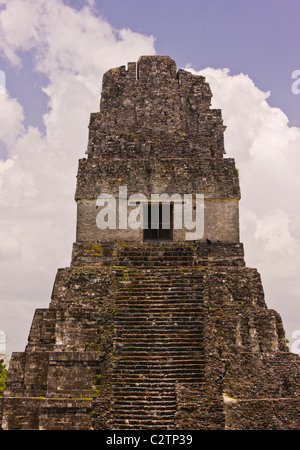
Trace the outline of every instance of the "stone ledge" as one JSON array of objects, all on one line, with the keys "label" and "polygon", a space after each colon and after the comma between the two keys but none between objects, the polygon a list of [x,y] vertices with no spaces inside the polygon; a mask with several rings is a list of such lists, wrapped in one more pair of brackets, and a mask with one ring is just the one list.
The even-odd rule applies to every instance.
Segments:
[{"label": "stone ledge", "polygon": [[[123,266],[140,265],[139,262],[143,262],[151,263],[155,266],[162,261],[164,266],[169,265],[180,266],[182,262],[187,266],[236,266],[245,267],[243,244],[239,243],[197,242],[191,241],[173,242],[168,243],[166,242],[153,243],[141,242],[77,242],[73,244],[72,261],[72,266],[82,266],[87,264],[96,266],[119,265]],[[174,253],[178,252],[178,257],[175,262]],[[136,254],[140,256],[141,261],[135,259]],[[148,257],[148,261],[143,258]]]},{"label": "stone ledge", "polygon": [[187,156],[183,159],[170,157],[162,159],[145,157],[131,160],[120,158],[112,159],[111,153],[108,160],[79,159],[75,200],[95,199],[103,192],[109,192],[117,196],[119,195],[119,186],[127,186],[129,195],[139,192],[151,195],[152,191],[151,186],[168,186],[168,193],[204,193],[206,198],[240,198],[239,176],[233,158],[227,158],[220,160],[209,158],[197,159]]}]

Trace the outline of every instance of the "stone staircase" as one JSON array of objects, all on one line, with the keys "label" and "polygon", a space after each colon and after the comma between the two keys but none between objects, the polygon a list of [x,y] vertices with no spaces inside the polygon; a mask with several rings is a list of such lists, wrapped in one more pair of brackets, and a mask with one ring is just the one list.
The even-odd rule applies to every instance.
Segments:
[{"label": "stone staircase", "polygon": [[186,242],[179,243],[158,241],[157,243],[144,243],[139,245],[135,245],[131,247],[127,245],[119,250],[119,255],[118,255],[120,263],[131,266],[152,267],[158,267],[167,266],[174,267],[178,266],[182,267],[194,265],[195,253],[195,247],[192,243]]},{"label": "stone staircase", "polygon": [[113,408],[112,429],[175,429],[175,418],[177,407],[175,388],[177,382],[185,384],[198,383],[204,380],[204,361],[202,337],[202,273],[200,269],[188,268],[144,268],[141,263],[139,268],[129,269],[128,276],[121,281],[116,301],[115,326],[115,351],[117,356],[112,373],[112,392]]}]

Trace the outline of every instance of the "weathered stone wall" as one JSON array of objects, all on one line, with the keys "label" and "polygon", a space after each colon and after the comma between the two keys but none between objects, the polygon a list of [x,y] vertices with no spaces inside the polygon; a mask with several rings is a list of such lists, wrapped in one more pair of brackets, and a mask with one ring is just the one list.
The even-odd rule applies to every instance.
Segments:
[{"label": "weathered stone wall", "polygon": [[[204,277],[206,284],[205,300],[208,310],[204,327],[207,356],[207,383],[213,386],[218,386],[224,397],[224,410],[227,429],[290,429],[300,422],[300,359],[298,355],[290,353],[286,344],[284,329],[280,315],[275,311],[267,308],[260,276],[255,269],[245,268],[228,268],[224,270],[208,270]],[[292,405],[297,405],[294,411]]]},{"label": "weathered stone wall", "polygon": [[[210,109],[211,91],[203,76],[196,76],[181,69],[177,71],[175,62],[169,57],[140,57],[137,64],[129,63],[128,70],[122,67],[108,71],[103,78],[100,112],[92,114],[89,127],[88,158],[80,160],[77,177],[76,200],[78,205],[77,224],[77,241],[111,241],[126,240],[139,242],[143,240],[143,234],[141,229],[134,230],[117,226],[117,230],[111,229],[100,230],[97,226],[95,218],[99,210],[95,204],[99,194],[108,194],[118,198],[120,185],[126,187],[128,196],[140,193],[150,200],[151,194],[180,194],[204,194],[206,207],[204,219],[205,223],[205,232],[201,240],[209,239],[213,241],[239,242],[238,202],[240,198],[239,180],[233,159],[223,159],[224,149],[223,135],[224,129],[220,110]],[[179,230],[174,230],[173,239],[179,241],[187,239],[185,227]]]},{"label": "weathered stone wall", "polygon": [[168,158],[151,159],[141,158],[137,160],[127,159],[117,159],[111,158],[100,160],[89,158],[80,159],[77,178],[76,200],[89,199],[96,199],[101,193],[110,193],[117,197],[119,193],[119,186],[127,186],[128,195],[142,193],[149,197],[152,193],[159,194],[166,193],[170,194],[177,193],[204,193],[206,198],[240,198],[240,193],[238,173],[233,158],[215,159],[197,159],[177,157],[170,153]]},{"label": "weathered stone wall", "polygon": [[[128,291],[128,300],[122,300],[130,322],[130,304],[137,305],[137,295],[141,295],[141,307],[148,300],[150,305],[147,309],[152,318],[155,303],[173,289],[185,289],[188,296],[184,301],[182,292],[178,297],[181,303],[193,297],[198,306],[195,288],[201,297],[201,317],[203,341],[203,367],[206,375],[201,383],[178,380],[174,386],[177,404],[173,429],[252,429],[256,427],[272,429],[294,429],[299,422],[300,382],[300,363],[298,355],[291,354],[287,347],[281,318],[276,312],[267,308],[260,277],[257,271],[243,266],[242,244],[228,245],[222,244],[192,243],[149,245],[144,244],[127,246],[119,242],[120,248],[98,244],[98,255],[105,259],[100,262],[81,262],[80,266],[59,270],[55,281],[50,309],[36,311],[25,353],[13,353],[3,403],[3,429],[87,429],[92,426],[98,429],[110,429],[118,418],[114,412],[113,386],[122,385],[122,379],[110,377],[124,347],[116,348],[115,327],[122,328],[124,324],[116,299],[123,298],[125,290],[147,274],[148,280],[155,279],[151,285],[153,297],[145,283],[136,284],[138,291]],[[202,275],[194,286],[182,282],[192,275],[193,270]],[[167,322],[176,329],[179,323],[173,313]],[[166,273],[171,274],[170,284],[166,284]],[[138,333],[139,327],[136,323],[131,334]],[[118,345],[122,344],[122,332],[118,339]],[[138,350],[141,345],[136,341],[135,345]],[[141,331],[146,324],[140,322]],[[193,318],[196,310],[190,309]],[[145,285],[145,297],[141,292]],[[146,345],[154,346],[155,341]],[[114,254],[118,259],[110,259]],[[199,357],[195,355],[195,365]],[[184,376],[190,377],[188,370]],[[161,259],[162,265],[156,264]]]},{"label": "weathered stone wall", "polygon": [[263,399],[246,400],[234,401],[230,400],[225,404],[226,418],[226,429],[233,430],[260,430],[264,431],[269,430],[300,430],[300,399],[296,398],[280,399]]},{"label": "weathered stone wall", "polygon": [[[193,240],[198,240],[205,241],[208,239],[213,242],[219,241],[224,242],[239,243],[239,212],[238,199],[221,199],[219,198],[213,199],[208,198],[204,200],[204,218],[202,218],[202,212],[195,204],[194,198],[194,208],[198,208],[199,214],[201,217],[196,223],[196,215],[194,209],[193,226],[192,230],[189,224],[186,228],[186,218],[183,203],[180,205],[181,211],[179,215],[182,221],[182,227],[173,229],[173,242],[187,241],[187,236],[191,236]],[[143,242],[143,208],[140,209],[140,216],[136,219],[140,224],[138,229],[131,228],[129,224],[127,228],[121,229],[119,225],[119,199],[115,197],[115,203],[116,217],[113,228],[111,225],[104,229],[100,229],[96,221],[100,208],[96,204],[96,200],[83,200],[77,202],[77,242],[117,242],[122,241]],[[127,225],[129,222],[131,212],[137,208],[136,205],[127,207]],[[201,239],[197,238],[197,229],[200,229]]]},{"label": "weathered stone wall", "polygon": [[11,359],[4,396],[1,403],[3,407],[3,429],[90,429],[91,422],[92,397],[99,393],[107,357],[112,350],[112,339],[114,312],[115,268],[103,269],[84,267],[58,269],[49,309],[38,309],[35,313],[28,339],[28,343],[24,352],[14,352]]},{"label": "weathered stone wall", "polygon": [[176,390],[177,402],[176,425],[177,429],[182,430],[225,430],[225,416],[224,405],[222,395],[204,383],[203,384],[195,383],[188,384],[176,383]]},{"label": "weathered stone wall", "polygon": [[[185,194],[204,194],[205,198],[204,223],[204,232],[202,240],[209,239],[213,241],[239,242],[239,223],[238,204],[240,196],[238,174],[232,159],[218,161],[210,160],[201,160],[193,161],[189,159],[165,160],[153,161],[145,160],[124,162],[119,160],[96,162],[90,159],[80,161],[76,194],[77,204],[77,241],[116,241],[120,240],[137,241],[143,241],[143,234],[141,229],[134,230],[129,227],[120,229],[119,224],[119,196],[123,194],[119,187],[126,187],[127,199],[132,195],[141,194],[150,200],[151,194],[168,195],[179,194],[183,200]],[[96,223],[96,217],[101,207],[96,206],[96,199],[101,194],[112,194],[116,200],[116,229],[110,229],[100,230]],[[177,241],[186,239],[186,229],[184,223],[184,215],[182,211],[183,225],[182,229],[174,229],[173,240]],[[134,207],[128,207],[127,217]]]},{"label": "weathered stone wall", "polygon": [[196,76],[182,69],[177,72],[176,63],[169,57],[142,56],[137,63],[129,63],[127,71],[124,66],[107,71],[103,78],[103,82],[100,107],[100,112],[91,114],[88,150],[88,155],[96,158],[115,157],[123,158],[132,157],[147,157],[151,156],[160,158],[174,156],[202,155],[222,157],[224,152],[223,134],[224,130],[220,110],[210,109],[211,95],[210,87],[202,76]]}]

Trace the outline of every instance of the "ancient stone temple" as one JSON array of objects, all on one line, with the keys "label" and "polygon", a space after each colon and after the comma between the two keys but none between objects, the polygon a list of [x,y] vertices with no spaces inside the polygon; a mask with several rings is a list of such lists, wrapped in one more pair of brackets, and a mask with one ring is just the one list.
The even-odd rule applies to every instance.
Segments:
[{"label": "ancient stone temple", "polygon": [[238,174],[233,158],[224,158],[224,127],[220,110],[211,109],[211,90],[205,78],[177,68],[175,62],[168,56],[143,56],[135,63],[110,70],[103,77],[100,112],[91,113],[87,157],[79,161],[76,195],[77,209],[77,232],[70,267],[57,270],[49,309],[36,309],[25,352],[13,353],[0,413],[3,429],[54,429],[137,430],[141,429],[180,430],[216,429],[300,429],[300,359],[287,348],[282,320],[277,312],[267,308],[259,272],[245,265],[243,247],[239,239],[239,204],[240,194]]}]

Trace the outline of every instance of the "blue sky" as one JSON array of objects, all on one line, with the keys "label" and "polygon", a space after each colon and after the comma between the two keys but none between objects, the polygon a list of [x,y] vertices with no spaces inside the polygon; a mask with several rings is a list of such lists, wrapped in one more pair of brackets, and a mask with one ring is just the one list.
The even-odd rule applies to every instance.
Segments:
[{"label": "blue sky", "polygon": [[226,127],[225,140],[227,156],[235,158],[240,174],[242,197],[240,204],[241,240],[245,246],[247,264],[258,269],[262,276],[268,306],[277,310],[282,315],[288,338],[300,327],[300,215],[298,195],[300,187],[300,96],[292,93],[292,73],[300,68],[300,0],[94,0],[0,0],[0,70],[5,71],[7,95],[0,95],[0,326],[7,336],[9,351],[20,351],[24,349],[35,308],[48,307],[57,267],[68,267],[75,238],[76,212],[74,197],[78,159],[85,156],[89,114],[99,109],[102,74],[108,69],[136,60],[143,54],[162,54],[171,56],[178,66],[205,75],[213,91],[213,107],[221,108]]},{"label": "blue sky", "polygon": [[[300,65],[300,3],[296,0],[214,0],[208,1],[190,0],[184,1],[136,0],[132,1],[96,0],[96,7],[112,25],[118,28],[127,27],[145,34],[152,34],[156,37],[155,46],[157,53],[170,55],[176,60],[178,65],[184,67],[189,63],[197,70],[210,66],[216,68],[229,67],[232,74],[245,73],[249,75],[260,89],[272,91],[270,103],[283,109],[289,116],[291,123],[300,125],[300,102],[290,93],[291,72]],[[83,2],[76,2],[79,6]]]}]

